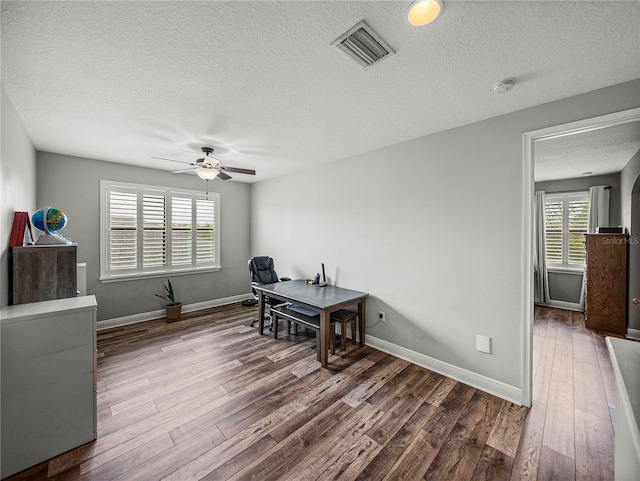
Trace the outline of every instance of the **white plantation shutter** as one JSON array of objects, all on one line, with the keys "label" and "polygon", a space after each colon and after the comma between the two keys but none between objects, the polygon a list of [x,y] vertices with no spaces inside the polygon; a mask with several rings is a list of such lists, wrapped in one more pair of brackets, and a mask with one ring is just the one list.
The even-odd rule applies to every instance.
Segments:
[{"label": "white plantation shutter", "polygon": [[214,200],[204,199],[197,199],[196,204],[196,224],[197,228],[196,237],[197,262],[205,264],[215,262],[215,249],[216,245],[215,236],[215,220],[214,216],[215,208]]},{"label": "white plantation shutter", "polygon": [[585,265],[585,255],[584,234],[588,232],[589,204],[588,192],[578,192],[576,193],[547,194],[545,204],[545,227],[546,259],[549,267],[581,267]]},{"label": "white plantation shutter", "polygon": [[569,264],[574,263],[585,264],[585,239],[584,235],[588,230],[589,208],[589,201],[588,196],[585,198],[568,197],[568,244],[567,259]]},{"label": "white plantation shutter", "polygon": [[166,266],[166,221],[165,223],[166,211],[165,206],[166,204],[164,195],[160,194],[143,194],[143,243],[142,245],[143,251],[142,255],[144,268],[160,268]]},{"label": "white plantation shutter", "polygon": [[172,272],[219,268],[219,230],[217,226],[219,203],[219,194],[214,193],[207,196],[199,192],[172,189],[106,181],[101,181],[103,196],[101,212],[101,222],[104,227],[104,234],[101,238],[101,280],[162,274]]},{"label": "white plantation shutter", "polygon": [[562,262],[563,250],[563,201],[548,200],[545,204],[545,230],[546,256],[547,262]]},{"label": "white plantation shutter", "polygon": [[108,223],[109,236],[108,249],[109,269],[113,271],[119,271],[136,270],[137,264],[137,193],[124,191],[117,192],[109,191],[109,210]]},{"label": "white plantation shutter", "polygon": [[171,248],[173,265],[191,265],[192,261],[192,231],[192,218],[193,214],[192,209],[192,198],[173,197],[172,202],[172,211],[171,232],[172,246]]}]

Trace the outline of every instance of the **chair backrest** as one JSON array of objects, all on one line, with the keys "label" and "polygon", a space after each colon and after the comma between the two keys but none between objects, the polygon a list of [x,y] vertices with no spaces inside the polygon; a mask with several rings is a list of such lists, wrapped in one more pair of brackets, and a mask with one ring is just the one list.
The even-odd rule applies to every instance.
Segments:
[{"label": "chair backrest", "polygon": [[249,260],[249,269],[252,282],[256,282],[260,284],[268,284],[278,282],[280,281],[274,268],[274,263],[273,259],[267,256],[257,256]]}]

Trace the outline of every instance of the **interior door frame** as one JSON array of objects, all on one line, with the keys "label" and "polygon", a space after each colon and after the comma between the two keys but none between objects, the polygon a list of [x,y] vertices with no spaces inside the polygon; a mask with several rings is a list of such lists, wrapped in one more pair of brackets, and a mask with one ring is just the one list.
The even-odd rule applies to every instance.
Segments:
[{"label": "interior door frame", "polygon": [[545,128],[523,133],[522,137],[523,157],[523,244],[524,248],[523,271],[523,286],[524,302],[522,309],[523,328],[522,333],[522,381],[521,404],[530,407],[533,399],[533,326],[534,322],[533,261],[533,210],[535,199],[534,164],[534,142],[551,139],[592,131],[636,121],[640,121],[640,107]]}]

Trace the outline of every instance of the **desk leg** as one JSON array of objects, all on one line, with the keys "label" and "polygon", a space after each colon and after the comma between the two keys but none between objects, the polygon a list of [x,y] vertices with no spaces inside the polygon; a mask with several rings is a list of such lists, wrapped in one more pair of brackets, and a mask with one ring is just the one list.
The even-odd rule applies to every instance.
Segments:
[{"label": "desk leg", "polygon": [[328,364],[328,353],[330,317],[330,313],[326,310],[320,310],[320,329],[319,333],[320,339],[320,356],[321,364],[322,368],[327,368]]},{"label": "desk leg", "polygon": [[265,304],[265,297],[262,290],[258,290],[259,300],[259,311],[258,316],[259,334],[263,336],[264,326]]},{"label": "desk leg", "polygon": [[361,348],[365,345],[365,332],[366,310],[366,299],[361,299],[358,305],[358,321],[359,325],[358,328],[360,336],[359,344]]}]

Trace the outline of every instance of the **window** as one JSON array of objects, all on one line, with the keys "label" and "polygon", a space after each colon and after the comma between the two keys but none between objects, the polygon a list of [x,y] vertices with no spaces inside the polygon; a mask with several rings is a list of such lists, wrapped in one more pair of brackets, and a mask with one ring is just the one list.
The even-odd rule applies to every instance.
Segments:
[{"label": "window", "polygon": [[207,196],[200,192],[107,181],[101,181],[101,224],[103,231],[101,238],[101,281],[191,272],[195,270],[219,269],[219,194],[214,193]]},{"label": "window", "polygon": [[585,252],[584,235],[588,229],[589,205],[589,197],[588,192],[574,192],[576,193],[548,194],[545,199],[545,241],[547,266],[553,267],[569,268],[573,267],[580,268],[585,266]]}]

